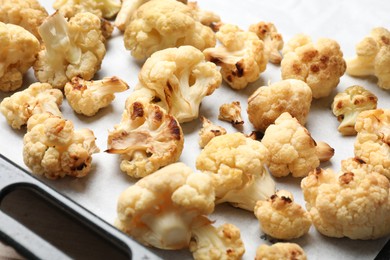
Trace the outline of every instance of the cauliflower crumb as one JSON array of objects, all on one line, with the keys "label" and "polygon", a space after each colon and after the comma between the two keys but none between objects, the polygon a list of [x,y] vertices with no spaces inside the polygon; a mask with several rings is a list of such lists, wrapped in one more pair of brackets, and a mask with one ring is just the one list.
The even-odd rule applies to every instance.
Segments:
[{"label": "cauliflower crumb", "polygon": [[239,101],[233,101],[232,103],[222,104],[219,109],[219,112],[218,119],[229,122],[234,126],[236,126],[244,124],[244,122],[241,115],[241,106]]},{"label": "cauliflower crumb", "polygon": [[202,149],[203,148],[209,143],[211,139],[217,136],[223,135],[227,133],[226,129],[220,126],[214,124],[209,120],[206,118],[202,116],[201,118],[202,126],[201,130],[199,132],[199,137],[200,137],[199,141],[199,145]]},{"label": "cauliflower crumb", "polygon": [[283,259],[298,260],[306,260],[307,258],[306,254],[304,251],[298,244],[294,243],[283,243],[279,242],[274,244],[270,246],[266,245],[262,245],[257,248],[256,253],[255,260],[279,260]]}]

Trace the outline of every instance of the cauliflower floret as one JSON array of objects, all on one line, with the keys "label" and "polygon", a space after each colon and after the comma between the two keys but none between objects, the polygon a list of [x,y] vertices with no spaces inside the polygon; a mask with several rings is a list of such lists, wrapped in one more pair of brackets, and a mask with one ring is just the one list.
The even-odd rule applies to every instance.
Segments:
[{"label": "cauliflower floret", "polygon": [[95,144],[95,137],[92,131],[88,129],[74,130],[73,122],[47,113],[34,114],[29,120],[27,126],[29,130],[25,135],[23,139],[24,146],[23,149],[23,155],[24,163],[31,169],[34,174],[41,175],[50,179],[54,179],[61,178],[67,175],[75,177],[84,177],[91,171],[92,154],[99,152],[99,148]]},{"label": "cauliflower floret", "polygon": [[354,155],[374,167],[375,171],[384,175],[390,179],[390,109],[377,109],[375,110],[369,110],[361,112],[356,119],[355,130],[358,132],[354,146]]},{"label": "cauliflower floret", "polygon": [[234,206],[245,209],[249,211],[253,211],[255,205],[258,200],[264,200],[271,196],[275,191],[275,183],[265,166],[269,160],[269,152],[260,142],[246,137],[243,133],[239,133],[228,134],[215,137],[208,143],[197,158],[196,163],[196,168],[210,175],[212,179],[216,194],[216,203],[228,202]]},{"label": "cauliflower floret", "polygon": [[390,89],[390,32],[385,28],[381,27],[377,27],[372,29],[370,36],[366,37],[360,42],[356,46],[356,52],[357,56],[351,59],[347,60],[347,68],[346,72],[352,76],[366,76],[373,75],[378,78],[378,87],[385,89]]},{"label": "cauliflower floret", "polygon": [[312,99],[312,92],[309,86],[301,80],[290,79],[288,80],[283,80],[267,86],[259,87],[248,99],[248,104],[247,111],[249,120],[257,130],[264,132],[269,125],[273,124],[278,117],[284,112],[288,112],[297,119],[300,124],[305,125],[310,110]]},{"label": "cauliflower floret", "polygon": [[199,7],[197,2],[188,2],[187,5],[196,12],[198,19],[202,24],[210,27],[213,28],[215,24],[217,24],[221,22],[220,16],[216,14],[213,12],[201,9]]},{"label": "cauliflower floret", "polygon": [[374,239],[390,235],[390,218],[388,217],[390,213],[390,187],[389,180],[384,176],[376,172],[368,172],[363,168],[354,169],[337,175],[330,169],[325,170],[318,168],[312,172],[300,182],[306,203],[306,207],[310,214],[314,225],[319,232],[326,236],[335,237],[347,237],[353,239]]},{"label": "cauliflower floret", "polygon": [[281,189],[265,201],[258,201],[254,209],[254,213],[257,219],[259,220],[260,228],[264,233],[274,238],[279,239],[288,240],[298,238],[308,233],[312,223],[310,218],[310,214],[306,211],[298,204],[294,202],[293,195],[289,192]]},{"label": "cauliflower floret", "polygon": [[[275,123],[269,126],[266,130],[261,142],[269,151],[271,155],[270,163],[268,165],[273,176],[278,177],[287,176],[290,172],[293,177],[304,177],[311,171],[319,166],[320,162],[319,157],[321,156],[316,148],[316,143],[307,129],[300,124],[297,119],[292,117],[288,112],[284,112],[275,121]],[[330,151],[333,155],[333,149],[329,147]],[[328,151],[320,150],[323,153]]]},{"label": "cauliflower floret", "polygon": [[306,260],[307,258],[306,254],[302,248],[297,244],[293,243],[283,243],[279,242],[270,246],[266,245],[262,245],[257,248],[256,253],[255,260],[280,260],[284,259],[299,260]]},{"label": "cauliflower floret", "polygon": [[373,109],[376,109],[377,105],[377,97],[373,93],[358,85],[354,85],[337,94],[334,98],[332,105],[332,109],[333,113],[337,118],[339,122],[341,122],[337,130],[344,135],[356,135],[355,124],[358,114],[362,111]]},{"label": "cauliflower floret", "polygon": [[234,126],[236,126],[244,124],[244,122],[241,115],[241,106],[239,101],[233,101],[232,103],[228,103],[220,105],[218,119],[229,122]]},{"label": "cauliflower floret", "polygon": [[101,18],[106,18],[108,19],[114,17],[119,11],[121,7],[120,1],[112,0],[56,0],[53,4],[53,8],[57,10],[64,16],[69,18],[75,16],[77,13],[88,12],[92,13],[97,16]]},{"label": "cauliflower floret", "polygon": [[121,160],[120,167],[122,171],[131,176],[137,178],[145,177],[162,167],[177,161],[182,153],[184,141],[184,136],[181,128],[177,120],[171,115],[167,114],[165,110],[154,104],[139,102],[140,101],[130,102],[126,101],[126,109],[123,114],[121,122],[113,128],[115,129],[109,132],[107,145],[109,149],[105,152],[121,155]]},{"label": "cauliflower floret", "polygon": [[214,190],[210,178],[205,174],[199,173],[195,173],[187,166],[183,163],[175,163],[165,167],[146,177],[140,180],[125,190],[118,199],[117,210],[118,215],[115,224],[116,227],[136,239],[141,243],[163,249],[179,249],[188,247],[190,242],[193,227],[201,225],[205,222],[205,215],[212,213],[214,209]]},{"label": "cauliflower floret", "polygon": [[44,20],[48,15],[47,11],[40,4],[37,0],[0,0],[0,22],[13,24],[18,25],[24,28],[33,34],[36,38],[40,40],[40,36],[38,32],[38,28]]},{"label": "cauliflower floret", "polygon": [[0,91],[11,92],[21,87],[23,82],[23,76],[34,63],[37,55],[40,49],[40,44],[37,38],[32,34],[22,27],[14,24],[7,24],[0,22],[0,40],[1,44],[0,55]]},{"label": "cauliflower floret", "polygon": [[75,77],[69,82],[65,85],[64,89],[65,95],[69,104],[75,112],[88,116],[92,116],[96,114],[99,109],[106,107],[115,99],[114,93],[126,91],[129,87],[125,82],[118,78],[114,76],[115,77],[105,77],[101,80],[91,81],[86,81],[79,77]]},{"label": "cauliflower floret", "polygon": [[201,130],[199,132],[200,139],[199,140],[199,145],[202,149],[203,148],[209,143],[211,139],[217,136],[223,135],[227,133],[226,129],[220,126],[214,124],[209,120],[206,118],[202,116],[201,118],[202,126]]},{"label": "cauliflower floret", "polygon": [[77,75],[85,80],[90,80],[100,68],[102,60],[105,55],[106,51],[100,27],[100,18],[91,13],[80,13],[73,17],[67,22],[63,16],[58,12],[56,12],[44,21],[44,22],[39,28],[39,32],[43,39],[44,47],[39,53],[38,58],[34,65],[35,75],[40,82],[45,82],[49,83],[56,88],[63,88],[66,83]]},{"label": "cauliflower floret", "polygon": [[222,79],[221,75],[216,65],[210,62],[205,61],[203,53],[192,46],[182,46],[178,48],[170,48],[156,52],[149,58],[145,62],[139,74],[139,83],[136,89],[146,88],[152,90],[153,102],[159,105],[177,118],[180,123],[190,121],[198,117],[200,103],[204,97],[212,94],[216,88],[220,86]]},{"label": "cauliflower floret", "polygon": [[57,89],[53,89],[51,85],[47,83],[41,83],[37,82],[32,84],[25,90],[14,93],[12,96],[4,98],[0,105],[0,110],[6,118],[9,125],[14,129],[18,129],[27,124],[27,122],[32,115],[41,113],[48,112],[56,116],[62,117],[62,114],[59,108],[63,100],[63,95],[61,91]]},{"label": "cauliflower floret", "polygon": [[294,37],[287,43],[286,50],[283,51],[284,57],[281,62],[282,78],[285,79],[298,79],[306,82],[312,90],[313,98],[317,99],[324,97],[329,96],[333,89],[337,87],[341,77],[344,73],[346,69],[346,63],[343,58],[343,54],[338,43],[332,39],[322,38],[318,40],[316,44],[311,41],[309,36],[303,35],[298,35]]},{"label": "cauliflower floret", "polygon": [[222,43],[222,45],[214,48],[209,48],[203,51],[207,60],[214,62],[221,67],[221,72],[224,79],[233,89],[244,89],[248,84],[257,80],[262,72],[266,69],[268,58],[263,41],[259,39],[255,33],[241,30],[238,26],[224,23],[216,34],[217,39]]},{"label": "cauliflower floret", "polygon": [[282,49],[284,44],[282,34],[278,33],[277,29],[273,23],[267,22],[262,22],[255,24],[250,25],[249,31],[254,32],[264,43],[264,47],[267,54],[268,52],[269,60],[270,62],[276,64],[280,64],[282,57],[279,51]]},{"label": "cauliflower floret", "polygon": [[211,223],[206,223],[206,224],[192,230],[192,238],[190,243],[189,248],[192,253],[195,260],[229,260],[240,259],[245,252],[244,244],[241,239],[240,231],[237,227],[232,224],[226,223],[222,225],[217,228],[211,225]]},{"label": "cauliflower floret", "polygon": [[196,12],[185,4],[175,0],[151,0],[140,6],[132,17],[130,22],[126,28],[124,35],[124,41],[126,49],[131,50],[131,55],[137,59],[143,59],[147,58],[157,51],[173,47],[177,47],[185,45],[190,45],[200,50],[210,47],[215,46],[216,42],[215,35],[211,28],[201,24],[198,20]]}]

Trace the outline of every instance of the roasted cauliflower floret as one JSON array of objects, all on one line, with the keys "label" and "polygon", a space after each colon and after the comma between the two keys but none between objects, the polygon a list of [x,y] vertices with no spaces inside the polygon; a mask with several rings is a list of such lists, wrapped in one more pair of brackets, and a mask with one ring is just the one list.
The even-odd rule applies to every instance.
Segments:
[{"label": "roasted cauliflower floret", "polygon": [[294,243],[285,243],[279,242],[269,246],[264,244],[258,247],[256,251],[256,253],[255,260],[279,260],[283,259],[306,260],[307,258],[306,254],[304,251],[298,244]]},{"label": "roasted cauliflower floret", "polygon": [[45,82],[50,83],[53,87],[62,89],[66,83],[77,75],[85,80],[90,80],[100,68],[102,60],[105,55],[106,51],[100,27],[100,18],[91,13],[80,13],[73,17],[67,22],[63,16],[58,12],[56,12],[44,21],[39,28],[39,32],[42,38],[45,47],[39,53],[38,58],[34,65],[35,75],[40,82]]},{"label": "roasted cauliflower floret", "polygon": [[218,119],[229,122],[234,126],[236,126],[244,124],[244,122],[241,115],[241,106],[239,101],[234,101],[231,103],[226,103],[221,105],[219,109]]},{"label": "roasted cauliflower floret", "polygon": [[40,44],[37,38],[27,30],[20,26],[12,24],[7,24],[0,22],[0,40],[1,44],[0,55],[0,91],[8,92],[13,91],[21,87],[23,82],[23,76],[34,63],[37,55],[40,49]]},{"label": "roasted cauliflower floret", "polygon": [[199,132],[199,137],[200,137],[199,141],[199,145],[202,149],[203,148],[209,143],[211,139],[217,136],[223,135],[227,133],[226,129],[220,126],[214,124],[209,120],[206,118],[202,116],[201,118],[202,126],[201,130]]},{"label": "roasted cauliflower floret", "polygon": [[239,133],[228,134],[215,137],[208,143],[197,158],[196,163],[196,168],[210,175],[212,179],[216,194],[216,203],[228,202],[234,206],[245,209],[249,211],[253,211],[255,205],[258,200],[264,200],[271,196],[275,191],[275,183],[265,166],[269,160],[269,152],[260,142],[246,137],[243,133]]},{"label": "roasted cauliflower floret", "polygon": [[48,15],[48,14],[44,7],[36,0],[0,0],[0,22],[13,24],[18,25],[24,28],[30,32],[40,41],[40,36],[38,32],[38,28],[44,20]]},{"label": "roasted cauliflower floret", "polygon": [[385,28],[381,27],[373,28],[369,36],[364,38],[363,40],[356,45],[356,57],[347,60],[347,73],[352,76],[368,76],[373,75],[378,78],[378,87],[385,89],[390,89],[390,32]]},{"label": "roasted cauliflower floret", "polygon": [[69,82],[65,85],[64,89],[65,95],[69,104],[77,113],[82,114],[88,116],[92,116],[96,114],[100,109],[108,106],[115,98],[114,93],[126,91],[129,87],[125,82],[118,78],[114,76],[115,77],[106,77],[101,80],[89,81],[84,80],[79,77],[75,77]]},{"label": "roasted cauliflower floret", "polygon": [[312,97],[312,92],[309,86],[301,80],[290,79],[288,80],[283,80],[267,86],[259,87],[248,99],[248,104],[247,111],[249,120],[257,130],[264,132],[268,126],[274,123],[275,121],[282,113],[287,112],[297,119],[300,124],[305,125],[311,105]]},{"label": "roasted cauliflower floret", "polygon": [[[194,10],[197,15],[198,19],[202,24],[210,27],[213,28],[215,24],[217,24],[221,22],[220,16],[213,12],[206,10],[200,8],[197,2],[188,2],[187,5]],[[180,1],[183,2],[187,2],[185,1]]]},{"label": "roasted cauliflower floret", "polygon": [[5,117],[10,126],[15,129],[19,129],[23,126],[26,125],[28,120],[32,115],[47,112],[56,116],[62,117],[62,114],[59,108],[63,100],[63,95],[61,91],[57,89],[53,89],[51,85],[47,83],[33,83],[25,90],[14,93],[12,96],[4,98],[0,105],[0,110]]},{"label": "roasted cauliflower floret", "polygon": [[231,24],[223,24],[216,34],[217,39],[221,42],[222,45],[204,50],[204,52],[206,59],[215,63],[221,67],[221,72],[224,79],[233,89],[243,89],[250,83],[255,81],[260,77],[260,73],[264,71],[266,68],[268,57],[262,40],[259,39],[255,33],[241,30],[239,27]]},{"label": "roasted cauliflower floret", "polygon": [[205,61],[203,53],[192,46],[182,46],[178,48],[170,48],[156,52],[149,58],[145,62],[139,74],[139,83],[136,89],[146,88],[153,91],[153,97],[151,101],[161,106],[170,114],[174,115],[180,123],[190,121],[198,117],[200,103],[204,97],[210,95],[220,86],[222,79],[221,75],[216,65],[210,62]]},{"label": "roasted cauliflower floret", "polygon": [[390,109],[377,109],[375,110],[369,110],[361,112],[356,119],[355,129],[357,132],[357,136],[354,145],[354,152],[355,156],[361,159],[368,164],[372,165],[376,171],[384,175],[390,179]]},{"label": "roasted cauliflower floret", "polygon": [[278,32],[276,27],[273,23],[267,22],[262,22],[255,24],[250,25],[249,31],[254,32],[264,43],[265,52],[268,53],[269,61],[275,64],[280,64],[281,60],[282,60],[282,56],[279,51],[283,48],[284,43],[282,35]]},{"label": "roasted cauliflower floret", "polygon": [[319,39],[315,45],[307,35],[297,35],[287,42],[286,50],[283,50],[284,57],[281,62],[282,78],[285,79],[298,79],[306,82],[312,90],[313,98],[317,99],[328,96],[337,86],[346,69],[346,63],[339,45],[335,40],[324,38]]},{"label": "roasted cauliflower floret", "polygon": [[254,213],[257,219],[259,220],[260,228],[264,233],[276,239],[289,240],[298,238],[308,233],[312,223],[310,218],[310,214],[306,211],[298,204],[294,202],[293,195],[289,192],[281,189],[265,201],[258,201],[254,209]]},{"label": "roasted cauliflower floret", "polygon": [[121,122],[113,128],[115,129],[109,132],[107,145],[109,149],[105,152],[116,154],[120,154],[121,160],[120,167],[122,171],[131,176],[137,178],[145,177],[162,167],[175,162],[179,159],[183,149],[184,137],[182,130],[177,120],[173,116],[166,113],[166,111],[157,105],[135,101],[136,102],[126,102],[126,109],[123,114]]},{"label": "roasted cauliflower floret", "polygon": [[124,41],[126,49],[131,50],[131,55],[137,59],[143,59],[147,58],[157,51],[173,47],[177,47],[185,45],[190,45],[200,50],[204,50],[206,48],[215,46],[216,42],[215,34],[210,27],[201,24],[195,11],[186,5],[176,0],[151,0],[140,6],[132,17],[130,22],[126,28],[124,35]]},{"label": "roasted cauliflower floret", "polygon": [[194,228],[192,232],[192,238],[190,243],[189,248],[192,253],[195,260],[207,260],[236,259],[241,259],[245,251],[244,245],[241,238],[240,230],[234,225],[229,223],[225,223],[217,228],[210,224],[203,225],[198,228]]},{"label": "roasted cauliflower floret", "polygon": [[116,227],[136,239],[143,244],[163,249],[177,249],[186,248],[189,246],[193,228],[204,224],[207,220],[205,215],[212,213],[214,209],[214,190],[210,178],[205,174],[199,173],[195,173],[187,166],[183,163],[175,163],[165,167],[146,177],[140,180],[125,190],[118,199],[117,210],[118,215],[115,224]]},{"label": "roasted cauliflower floret", "polygon": [[332,109],[333,113],[337,118],[339,122],[341,122],[337,130],[344,135],[356,135],[355,125],[356,119],[360,112],[372,109],[376,109],[377,103],[378,98],[373,93],[362,87],[357,85],[354,85],[337,94],[334,98],[332,105]]},{"label": "roasted cauliflower floret", "polygon": [[390,235],[390,221],[389,217],[390,211],[390,187],[389,180],[384,176],[376,172],[367,172],[364,168],[360,168],[345,172],[341,172],[337,175],[330,169],[324,170],[319,168],[309,173],[309,175],[302,180],[301,185],[306,203],[306,207],[310,214],[314,225],[317,230],[325,236],[334,237],[347,237],[353,239],[374,239]]},{"label": "roasted cauliflower floret", "polygon": [[28,122],[27,126],[29,130],[25,135],[23,139],[24,146],[23,149],[23,156],[24,162],[31,170],[34,174],[41,175],[47,178],[52,179],[62,178],[67,175],[75,177],[84,177],[91,171],[92,154],[99,152],[99,148],[96,146],[94,133],[88,129],[75,130],[72,122],[63,118],[46,113],[40,113],[32,116]]},{"label": "roasted cauliflower floret", "polygon": [[53,4],[53,8],[57,10],[64,16],[69,18],[74,16],[78,13],[87,12],[93,13],[95,15],[101,18],[106,18],[108,19],[114,17],[119,11],[121,7],[121,4],[119,0],[56,0]]},{"label": "roasted cauliflower floret", "polygon": [[274,124],[270,125],[266,130],[261,142],[268,149],[271,156],[270,159],[269,168],[273,176],[278,177],[287,176],[290,172],[293,177],[304,177],[311,171],[318,167],[320,163],[319,157],[321,156],[318,152],[325,153],[329,152],[333,155],[333,149],[329,147],[329,149],[318,151],[316,147],[316,143],[311,136],[309,131],[287,112],[285,112],[276,119]]}]

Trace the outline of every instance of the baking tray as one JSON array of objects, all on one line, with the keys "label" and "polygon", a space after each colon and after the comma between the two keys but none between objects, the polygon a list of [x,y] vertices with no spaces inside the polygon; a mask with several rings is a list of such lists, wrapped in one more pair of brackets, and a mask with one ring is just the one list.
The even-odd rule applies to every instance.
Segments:
[{"label": "baking tray", "polygon": [[[346,58],[354,56],[355,52],[354,47],[373,27],[380,26],[389,27],[390,19],[387,12],[390,8],[390,2],[377,0],[349,1],[332,0],[328,1],[270,0],[263,1],[249,0],[232,0],[228,1],[216,0],[199,0],[198,4],[201,8],[218,13],[224,22],[236,24],[246,30],[249,25],[261,21],[273,22],[286,41],[298,33],[305,33],[311,36],[315,42],[319,37],[328,37],[338,41]],[[54,181],[38,178],[45,184],[72,200],[108,223],[113,223],[116,217],[116,204],[120,193],[137,181],[122,173],[119,168],[119,160],[118,156],[101,152],[93,156],[93,167],[91,173],[83,179],[66,178]],[[119,123],[126,99],[133,90],[138,81],[137,76],[142,64],[132,58],[129,51],[125,50],[122,35],[115,29],[113,36],[107,43],[107,52],[100,71],[96,74],[95,79],[115,75],[129,83],[130,90],[117,94],[113,103],[93,117],[89,118],[75,114],[65,100],[61,108],[64,116],[74,122],[76,129],[89,128],[93,130],[97,138],[96,142],[101,151],[105,151],[108,132],[115,124]],[[344,75],[337,88],[329,97],[313,101],[306,126],[315,140],[328,142],[335,150],[335,155],[330,162],[320,165],[324,168],[330,167],[336,171],[340,170],[340,160],[353,156],[353,144],[356,137],[343,137],[337,131],[338,124],[329,107],[336,93],[352,85],[359,84],[376,94],[379,98],[378,107],[390,109],[390,93],[379,88],[374,77],[354,78]],[[310,259],[374,259],[389,238],[366,241],[328,238],[321,235],[312,227],[306,236],[292,241],[301,245]],[[247,99],[258,87],[281,80],[279,66],[268,64],[260,79],[249,85],[246,89],[238,91],[233,90],[224,83],[214,93],[203,100],[199,114],[224,127],[231,133],[238,131],[228,123],[217,120],[218,109],[221,104],[240,100],[244,122],[242,132],[250,133],[253,129],[246,115]],[[219,225],[225,222],[233,223],[240,228],[246,249],[243,259],[253,259],[257,247],[261,244],[271,242],[263,239],[257,221],[252,213],[223,204],[216,207],[215,212],[209,217]],[[4,117],[0,115],[0,152],[25,170],[22,153],[24,129],[16,131],[8,126]],[[201,125],[199,119],[182,125],[185,136],[184,150],[180,160],[195,170],[195,160],[200,151],[198,144],[198,135]],[[304,202],[300,187],[300,179],[288,177],[276,179],[276,188],[292,191],[297,202],[304,207]],[[191,255],[187,250],[173,251],[151,250],[159,256],[168,259],[190,259]],[[30,69],[25,78],[24,88],[37,80]],[[49,1],[40,1],[51,14],[53,10]],[[11,94],[0,93],[0,100]]]}]

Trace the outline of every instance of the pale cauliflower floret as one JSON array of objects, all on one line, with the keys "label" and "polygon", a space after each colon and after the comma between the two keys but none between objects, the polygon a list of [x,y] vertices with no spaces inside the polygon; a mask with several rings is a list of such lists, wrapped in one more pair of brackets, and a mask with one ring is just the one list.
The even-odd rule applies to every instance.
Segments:
[{"label": "pale cauliflower floret", "polygon": [[40,49],[40,44],[37,38],[32,34],[22,27],[14,24],[7,24],[0,22],[0,41],[1,45],[0,52],[0,91],[11,92],[21,87],[23,82],[23,76],[34,63],[37,55]]},{"label": "pale cauliflower floret", "polygon": [[63,100],[63,95],[61,91],[57,89],[53,89],[51,85],[47,83],[41,83],[37,82],[32,84],[25,90],[17,92],[11,96],[4,98],[0,105],[0,110],[6,118],[9,125],[14,129],[18,129],[27,124],[27,122],[32,115],[41,113],[48,112],[56,116],[62,117],[62,114],[59,108]]},{"label": "pale cauliflower floret", "polygon": [[157,51],[173,47],[177,47],[185,45],[190,45],[200,50],[210,47],[215,46],[216,40],[214,32],[208,27],[199,22],[195,11],[186,5],[176,0],[152,0],[140,6],[134,14],[124,33],[124,41],[126,49],[131,50],[131,55],[137,59],[143,59],[147,58]]},{"label": "pale cauliflower floret", "polygon": [[249,120],[257,130],[264,132],[269,125],[273,124],[278,117],[284,112],[288,112],[299,121],[300,124],[305,125],[310,110],[312,99],[312,92],[309,86],[304,81],[293,79],[288,79],[277,82],[268,86],[259,87],[248,99],[248,104],[247,111]]},{"label": "pale cauliflower floret", "polygon": [[59,10],[60,13],[66,17],[71,17],[75,16],[75,14],[84,12],[88,12],[92,13],[101,18],[111,18],[115,16],[119,11],[121,7],[121,4],[119,0],[56,0],[53,4],[53,8]]},{"label": "pale cauliflower floret", "polygon": [[354,144],[354,152],[355,156],[361,159],[368,164],[372,165],[376,171],[384,175],[390,179],[390,109],[377,109],[375,110],[369,110],[361,112],[356,119],[355,129],[357,132],[356,140]]},{"label": "pale cauliflower floret", "polygon": [[[266,130],[261,142],[268,149],[271,156],[270,162],[268,165],[273,176],[278,177],[286,176],[291,173],[293,177],[304,177],[311,171],[318,167],[320,163],[318,152],[316,148],[316,143],[310,134],[308,130],[299,123],[296,118],[294,118],[287,112],[285,112],[276,119],[274,124],[270,125]],[[333,155],[333,149],[329,147],[330,151]]]},{"label": "pale cauliflower floret", "polygon": [[192,238],[189,247],[190,251],[193,253],[193,258],[196,260],[228,260],[241,259],[245,251],[244,245],[241,239],[240,231],[237,227],[230,223],[226,223],[218,227],[214,227],[209,223],[205,223],[205,224],[193,229],[192,234]]},{"label": "pale cauliflower floret", "polygon": [[44,20],[48,15],[48,14],[44,7],[36,0],[0,0],[0,22],[9,23],[21,26],[30,32],[38,39],[40,39],[38,28]]},{"label": "pale cauliflower floret", "polygon": [[390,235],[390,221],[389,217],[390,211],[390,187],[389,180],[384,176],[374,171],[370,172],[362,168],[354,169],[337,175],[330,169],[324,170],[319,168],[311,172],[302,180],[301,185],[306,203],[306,207],[310,214],[315,227],[321,234],[331,237],[347,237],[353,239],[374,239]]},{"label": "pale cauliflower floret", "polygon": [[297,35],[288,42],[286,47],[286,51],[283,51],[284,57],[281,63],[282,77],[284,79],[298,79],[306,82],[312,90],[313,94],[313,98],[317,99],[328,96],[337,86],[346,69],[346,64],[343,58],[343,54],[338,43],[335,40],[324,38],[319,39],[315,45],[311,40],[309,36],[301,35]]},{"label": "pale cauliflower floret", "polygon": [[[24,146],[23,149],[23,158],[26,165],[31,169],[34,174],[41,175],[50,179],[54,179],[61,178],[67,175],[75,177],[84,177],[91,171],[92,153],[100,152],[95,143],[95,137],[92,131],[88,129],[74,130],[73,122],[47,113],[41,113],[32,116],[28,122],[28,130],[23,139]],[[32,125],[30,125],[31,119]]]},{"label": "pale cauliflower floret", "polygon": [[221,66],[221,72],[224,79],[233,89],[243,89],[250,83],[255,81],[260,77],[260,73],[266,69],[268,59],[268,55],[265,50],[263,41],[259,39],[255,33],[241,30],[238,26],[224,23],[216,34],[217,39],[222,43],[222,45],[214,48],[209,48],[203,51],[207,59]]},{"label": "pale cauliflower floret", "polygon": [[113,128],[115,129],[109,132],[107,144],[108,148],[106,152],[116,154],[120,154],[121,160],[120,167],[123,172],[133,177],[140,178],[151,174],[162,167],[175,162],[179,159],[183,149],[184,137],[182,130],[177,120],[173,116],[166,113],[166,111],[157,105],[136,101],[132,102],[130,97],[126,103],[126,109],[123,114],[121,122]]},{"label": "pale cauliflower floret", "polygon": [[306,260],[307,258],[306,254],[304,251],[298,244],[294,243],[285,243],[279,242],[270,246],[266,245],[262,245],[257,248],[256,253],[255,260],[280,260],[284,259],[299,260]]},{"label": "pale cauliflower floret", "polygon": [[197,158],[196,163],[196,168],[209,174],[212,178],[216,193],[216,203],[228,202],[234,206],[245,209],[249,211],[253,211],[255,205],[258,200],[264,200],[274,194],[275,190],[275,183],[265,166],[269,160],[269,151],[259,142],[247,137],[241,133],[234,133],[215,137],[208,143]]},{"label": "pale cauliflower floret", "polygon": [[219,109],[218,119],[229,122],[234,126],[240,125],[244,124],[244,122],[241,115],[241,106],[239,101],[234,101],[231,103],[222,104]]},{"label": "pale cauliflower floret", "polygon": [[190,121],[198,117],[200,103],[204,97],[210,95],[220,86],[222,79],[221,75],[215,64],[205,61],[203,53],[192,46],[182,46],[178,48],[170,48],[156,52],[149,58],[145,62],[139,74],[139,84],[136,89],[145,88],[149,89],[154,92],[153,99],[159,101],[153,101],[165,109],[170,114],[174,115],[180,123]]},{"label": "pale cauliflower floret", "polygon": [[260,228],[265,234],[277,239],[289,240],[298,238],[308,233],[312,223],[311,224],[310,214],[306,211],[298,204],[294,202],[293,196],[289,191],[280,190],[265,201],[258,201],[254,209],[254,213],[257,219],[259,220]]},{"label": "pale cauliflower floret", "polygon": [[282,35],[278,32],[276,27],[273,23],[267,22],[258,22],[260,23],[250,25],[249,31],[253,32],[264,42],[264,46],[265,50],[269,57],[269,61],[275,64],[279,64],[282,60],[282,56],[279,51],[283,48],[284,43]]},{"label": "pale cauliflower floret", "polygon": [[101,23],[99,18],[93,14],[89,13],[80,13],[73,17],[67,22],[63,16],[58,12],[48,17],[45,21],[39,28],[39,32],[43,39],[44,47],[39,53],[38,58],[34,65],[35,75],[40,82],[45,82],[49,83],[56,88],[63,88],[66,83],[77,75],[85,80],[90,80],[100,68],[102,60],[105,55],[106,51],[100,27]]},{"label": "pale cauliflower floret", "polygon": [[373,28],[369,36],[364,38],[363,40],[356,45],[356,52],[357,56],[351,59],[347,60],[347,73],[352,76],[366,76],[373,75],[378,78],[378,86],[384,89],[390,89],[390,32],[385,28],[381,27]]},{"label": "pale cauliflower floret", "polygon": [[187,5],[195,11],[197,15],[199,21],[204,25],[209,26],[212,28],[213,28],[214,24],[217,24],[221,22],[220,16],[213,12],[201,9],[198,4],[197,2],[188,2]]},{"label": "pale cauliflower floret", "polygon": [[72,78],[71,82],[67,83],[64,88],[65,95],[69,104],[77,113],[82,114],[88,116],[92,116],[96,114],[100,109],[108,106],[115,98],[114,93],[119,92],[123,92],[129,88],[125,82],[114,76],[115,77],[106,77],[101,80],[89,81],[83,80],[82,78],[76,77]]},{"label": "pale cauliflower floret", "polygon": [[199,132],[199,137],[200,137],[199,141],[199,145],[202,149],[203,148],[209,143],[211,139],[217,136],[223,135],[227,133],[226,131],[227,130],[222,127],[214,124],[209,120],[206,118],[202,116],[201,119],[202,123],[202,127],[200,131]]},{"label": "pale cauliflower floret", "polygon": [[341,122],[337,130],[344,135],[356,135],[355,125],[356,119],[360,112],[372,109],[376,109],[377,103],[378,98],[373,93],[362,87],[357,85],[354,85],[337,94],[334,98],[332,105],[332,110],[334,115],[337,116],[338,121]]},{"label": "pale cauliflower floret", "polygon": [[117,228],[128,234],[143,244],[163,249],[176,249],[187,248],[189,245],[193,228],[202,224],[207,221],[205,215],[212,213],[214,209],[214,190],[210,178],[205,174],[199,173],[195,173],[187,166],[183,163],[175,163],[165,167],[146,177],[140,180],[125,190],[119,197],[117,207],[117,218],[115,224]]}]

